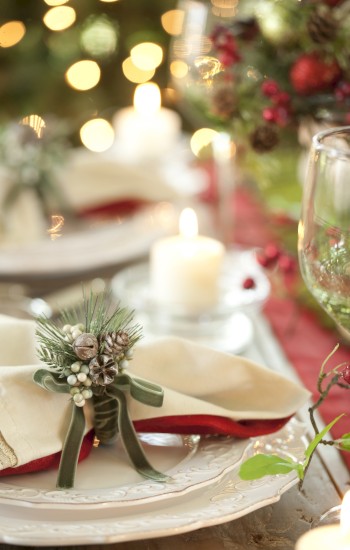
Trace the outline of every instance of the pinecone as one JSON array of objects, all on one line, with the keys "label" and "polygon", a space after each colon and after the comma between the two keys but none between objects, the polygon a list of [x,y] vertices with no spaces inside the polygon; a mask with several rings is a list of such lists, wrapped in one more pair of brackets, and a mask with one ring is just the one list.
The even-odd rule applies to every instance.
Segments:
[{"label": "pinecone", "polygon": [[260,153],[267,152],[273,149],[277,145],[279,140],[277,131],[271,126],[267,125],[258,126],[250,136],[250,141],[252,148],[256,151]]},{"label": "pinecone", "polygon": [[94,384],[104,386],[112,383],[116,374],[118,373],[118,369],[113,360],[109,356],[105,355],[99,355],[92,359],[89,364],[90,376]]},{"label": "pinecone", "polygon": [[316,12],[311,15],[307,24],[307,29],[311,39],[318,44],[323,44],[330,41],[333,41],[338,29],[338,23],[334,19],[330,10],[325,11],[327,12]]},{"label": "pinecone", "polygon": [[129,336],[126,331],[119,331],[117,332],[113,332],[102,334],[100,338],[100,345],[103,344],[103,353],[108,356],[114,359],[114,360],[124,353],[128,347],[130,342]]},{"label": "pinecone", "polygon": [[231,88],[228,87],[218,88],[213,97],[213,113],[223,118],[228,119],[232,117],[236,110],[236,104],[233,92]]}]

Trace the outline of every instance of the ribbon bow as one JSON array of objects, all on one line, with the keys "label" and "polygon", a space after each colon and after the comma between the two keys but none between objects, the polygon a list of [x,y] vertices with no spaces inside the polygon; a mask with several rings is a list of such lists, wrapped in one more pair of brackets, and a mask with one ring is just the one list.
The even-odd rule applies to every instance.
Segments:
[{"label": "ribbon bow", "polygon": [[[163,391],[161,387],[144,380],[132,377],[123,372],[115,376],[113,383],[106,386],[102,395],[94,397],[93,403],[95,414],[94,426],[97,437],[104,443],[109,443],[115,438],[116,434],[120,433],[124,447],[134,467],[142,476],[159,481],[167,481],[169,477],[154,469],[148,461],[138,439],[128,412],[125,392],[130,391],[130,396],[144,404],[156,407],[162,406],[163,400]],[[79,407],[72,403],[72,410],[71,421],[63,445],[57,480],[57,488],[73,488],[78,459],[85,429],[85,417],[83,407]],[[33,378],[35,383],[47,390],[60,393],[70,393],[71,386],[61,378],[59,374],[43,368],[36,371]]]}]

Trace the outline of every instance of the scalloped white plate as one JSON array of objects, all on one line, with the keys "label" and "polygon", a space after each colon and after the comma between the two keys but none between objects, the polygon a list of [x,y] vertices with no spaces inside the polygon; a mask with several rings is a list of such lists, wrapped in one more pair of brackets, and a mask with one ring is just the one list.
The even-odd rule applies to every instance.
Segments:
[{"label": "scalloped white plate", "polygon": [[[103,506],[93,510],[80,507],[76,510],[53,510],[34,507],[25,508],[21,506],[2,504],[0,514],[0,538],[1,542],[31,546],[60,546],[84,544],[100,544],[152,538],[177,534],[233,520],[264,506],[278,501],[282,494],[299,481],[294,474],[271,476],[255,481],[240,481],[237,467],[223,475],[214,483],[165,502],[161,499],[138,506],[117,509]],[[275,434],[251,440],[247,455],[257,452],[279,452],[298,461],[303,457],[305,448],[304,433],[304,426],[293,419],[285,428]]]},{"label": "scalloped white plate", "polygon": [[168,474],[172,480],[168,482],[159,482],[142,478],[130,465],[120,442],[113,445],[93,449],[88,459],[78,465],[75,488],[67,490],[56,490],[55,485],[57,472],[52,470],[33,474],[0,478],[0,503],[14,504],[24,506],[37,506],[47,509],[96,509],[100,507],[123,507],[141,505],[157,500],[176,497],[205,485],[212,483],[237,465],[250,444],[249,440],[236,440],[232,438],[205,438],[201,440],[199,436],[181,436],[169,434],[139,434],[140,439],[145,445],[147,457],[155,468]]}]

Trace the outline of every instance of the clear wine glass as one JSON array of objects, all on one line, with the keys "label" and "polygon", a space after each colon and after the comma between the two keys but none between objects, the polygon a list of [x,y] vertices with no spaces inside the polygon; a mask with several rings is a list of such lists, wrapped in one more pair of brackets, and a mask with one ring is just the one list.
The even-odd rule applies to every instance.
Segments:
[{"label": "clear wine glass", "polygon": [[[350,126],[333,128],[318,133],[313,137],[310,153],[309,163],[304,186],[303,198],[298,240],[299,260],[302,276],[309,290],[323,308],[348,338],[350,337]],[[339,521],[340,506],[327,511],[318,521],[318,526]]]},{"label": "clear wine glass", "polygon": [[350,336],[350,126],[330,129],[317,133],[313,138],[304,190],[298,242],[300,267],[305,282],[309,290],[332,319]]}]

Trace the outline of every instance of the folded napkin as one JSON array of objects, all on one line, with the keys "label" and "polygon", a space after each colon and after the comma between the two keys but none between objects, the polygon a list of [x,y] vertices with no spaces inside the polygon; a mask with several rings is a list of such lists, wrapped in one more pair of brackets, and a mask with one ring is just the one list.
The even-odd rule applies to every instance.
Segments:
[{"label": "folded napkin", "polygon": [[[129,375],[142,378],[162,386],[164,391],[163,407],[158,408],[147,406],[128,396],[128,408],[137,430],[148,431],[182,433],[223,434],[247,437],[277,431],[309,398],[309,392],[294,382],[246,359],[229,355],[177,338],[165,338],[151,343],[138,345],[130,365]],[[70,418],[70,400],[68,394],[52,393],[44,390],[32,381],[33,374],[40,366],[36,357],[35,322],[0,316],[0,475],[36,470],[57,465]],[[87,433],[80,458],[87,455],[92,443],[92,411],[87,405],[83,408],[88,410]]]},{"label": "folded napkin", "polygon": [[58,175],[58,181],[70,205],[78,212],[85,213],[93,212],[120,204],[125,208],[136,202],[171,201],[203,191],[207,184],[207,176],[203,171],[191,166],[188,159],[184,159],[182,154],[177,155],[173,162],[168,161],[162,165],[158,163],[143,165],[125,163],[114,151],[102,153],[96,153],[83,149],[76,149],[71,155],[69,161]]}]

